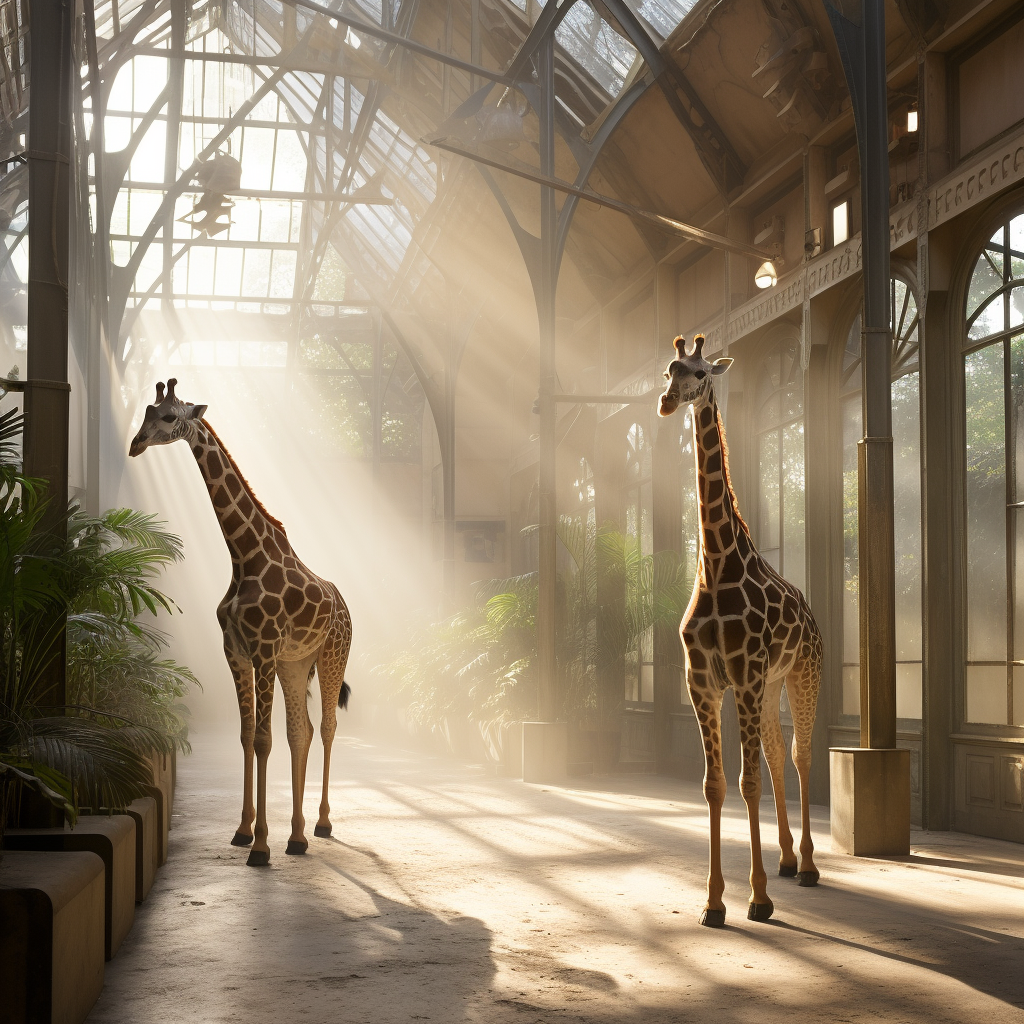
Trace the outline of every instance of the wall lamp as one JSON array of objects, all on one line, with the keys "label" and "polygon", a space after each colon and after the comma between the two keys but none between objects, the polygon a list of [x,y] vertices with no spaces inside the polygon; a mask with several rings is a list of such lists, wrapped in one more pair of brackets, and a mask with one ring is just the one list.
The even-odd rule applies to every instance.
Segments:
[{"label": "wall lamp", "polygon": [[769,260],[764,262],[760,265],[755,273],[754,280],[757,287],[762,290],[772,287],[777,283],[778,275],[776,268],[773,262]]}]

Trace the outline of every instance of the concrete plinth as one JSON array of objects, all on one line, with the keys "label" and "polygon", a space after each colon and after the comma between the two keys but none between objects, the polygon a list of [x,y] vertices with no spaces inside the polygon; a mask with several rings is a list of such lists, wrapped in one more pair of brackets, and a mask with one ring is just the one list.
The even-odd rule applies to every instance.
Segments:
[{"label": "concrete plinth", "polygon": [[104,868],[101,859],[92,852],[57,853],[4,851],[0,863],[0,1021],[4,1024],[82,1024],[96,1001],[104,983]]},{"label": "concrete plinth", "polygon": [[128,814],[135,821],[136,831],[135,892],[136,903],[141,903],[148,894],[152,886],[158,866],[157,860],[158,828],[156,801],[151,797],[144,797],[136,800],[126,809]]},{"label": "concrete plinth", "polygon": [[831,799],[831,833],[834,850],[858,856],[909,856],[910,836],[910,751],[902,749],[830,748]]},{"label": "concrete plinth", "polygon": [[525,722],[522,727],[523,731],[523,754],[522,769],[524,782],[537,783],[563,782],[567,778],[568,762],[568,732],[566,723]]},{"label": "concrete plinth", "polygon": [[146,786],[146,792],[155,802],[156,808],[157,828],[155,846],[155,855],[157,868],[166,864],[168,853],[170,817],[170,803],[168,791],[156,785]]},{"label": "concrete plinth", "polygon": [[104,945],[106,960],[111,959],[132,927],[135,910],[135,870],[136,856],[135,823],[129,815],[85,815],[80,817],[74,829],[10,829],[4,834],[5,849],[62,852],[89,851],[99,856],[104,866]]}]

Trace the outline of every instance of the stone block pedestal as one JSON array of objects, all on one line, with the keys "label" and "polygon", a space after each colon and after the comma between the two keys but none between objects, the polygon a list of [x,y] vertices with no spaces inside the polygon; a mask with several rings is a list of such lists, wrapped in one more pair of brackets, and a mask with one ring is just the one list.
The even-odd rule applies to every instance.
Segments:
[{"label": "stone block pedestal", "polygon": [[104,980],[104,867],[100,858],[93,852],[50,853],[5,850],[0,867],[0,1020],[28,1024],[82,1024],[98,997]]},{"label": "stone block pedestal", "polygon": [[834,850],[858,856],[907,856],[910,848],[910,751],[905,749],[830,748],[831,804],[831,833]]},{"label": "stone block pedestal", "polygon": [[561,783],[566,780],[568,768],[568,732],[566,723],[525,722],[522,727],[523,733],[523,756],[522,765],[523,781],[533,783]]},{"label": "stone block pedestal", "polygon": [[158,866],[158,846],[159,840],[156,802],[151,796],[134,800],[125,811],[134,820],[136,828],[135,893],[136,903],[141,903],[148,894],[152,886]]},{"label": "stone block pedestal", "polygon": [[105,955],[108,960],[112,958],[134,922],[136,888],[135,883],[136,848],[135,823],[129,815],[82,815],[73,829],[9,829],[3,838],[6,850],[29,850],[59,853],[88,851],[99,856],[104,869],[104,891]]}]

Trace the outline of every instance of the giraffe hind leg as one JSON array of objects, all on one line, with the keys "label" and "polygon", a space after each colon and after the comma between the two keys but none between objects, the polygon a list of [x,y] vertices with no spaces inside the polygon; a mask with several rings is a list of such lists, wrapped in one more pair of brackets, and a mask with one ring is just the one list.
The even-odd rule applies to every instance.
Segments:
[{"label": "giraffe hind leg", "polygon": [[820,876],[813,860],[813,842],[811,832],[809,805],[809,787],[811,760],[811,738],[814,722],[821,670],[819,646],[817,656],[811,655],[795,666],[787,678],[787,685],[794,726],[792,755],[800,783],[801,818],[800,865],[798,876],[798,884],[805,887],[816,886]]},{"label": "giraffe hind leg", "polygon": [[322,707],[321,732],[323,747],[323,771],[322,794],[318,820],[314,830],[314,836],[327,839],[332,835],[333,827],[330,820],[329,790],[332,748],[336,730],[338,708],[346,707],[350,688],[344,680],[352,634],[346,620],[339,624],[339,630],[326,645],[320,661],[320,680]]},{"label": "giraffe hind leg", "polygon": [[783,877],[795,877],[798,872],[798,863],[792,834],[789,826],[785,792],[785,744],[779,717],[782,680],[774,680],[766,686],[762,710],[761,739],[762,748],[772,782],[774,800],[776,808],[779,838],[781,853],[779,865],[779,875]]}]

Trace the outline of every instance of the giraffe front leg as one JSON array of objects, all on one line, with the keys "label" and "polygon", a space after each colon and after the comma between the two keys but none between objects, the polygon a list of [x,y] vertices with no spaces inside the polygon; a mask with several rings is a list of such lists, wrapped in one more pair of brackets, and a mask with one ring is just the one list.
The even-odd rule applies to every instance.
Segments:
[{"label": "giraffe front leg", "polygon": [[705,753],[706,768],[703,788],[709,811],[709,872],[707,882],[707,901],[700,917],[700,924],[710,927],[721,927],[725,925],[726,909],[723,899],[725,886],[721,863],[721,813],[725,798],[727,786],[722,763],[720,717],[722,695],[709,676],[690,670],[688,686],[695,713],[701,730]]},{"label": "giraffe front leg", "polygon": [[272,744],[271,721],[275,674],[275,662],[272,654],[266,655],[261,652],[261,656],[254,660],[255,694],[256,704],[254,749],[257,767],[256,792],[256,820],[254,832],[254,843],[247,860],[247,865],[256,867],[269,865],[270,855],[266,809],[267,767]]},{"label": "giraffe front leg", "polygon": [[736,703],[741,734],[742,752],[742,766],[740,780],[741,791],[747,810],[750,835],[750,848],[751,862],[750,875],[751,895],[748,907],[748,920],[767,921],[772,915],[774,907],[767,893],[767,878],[763,863],[759,823],[759,807],[762,791],[760,765],[761,752],[760,723],[762,688],[757,685],[759,674],[749,679],[742,693],[736,692]]},{"label": "giraffe front leg", "polygon": [[255,808],[253,802],[253,770],[255,727],[255,705],[253,668],[251,662],[236,651],[225,640],[225,653],[234,681],[240,716],[240,740],[243,752],[243,797],[240,824],[231,840],[231,846],[248,847],[253,841],[253,821],[255,817]]}]

